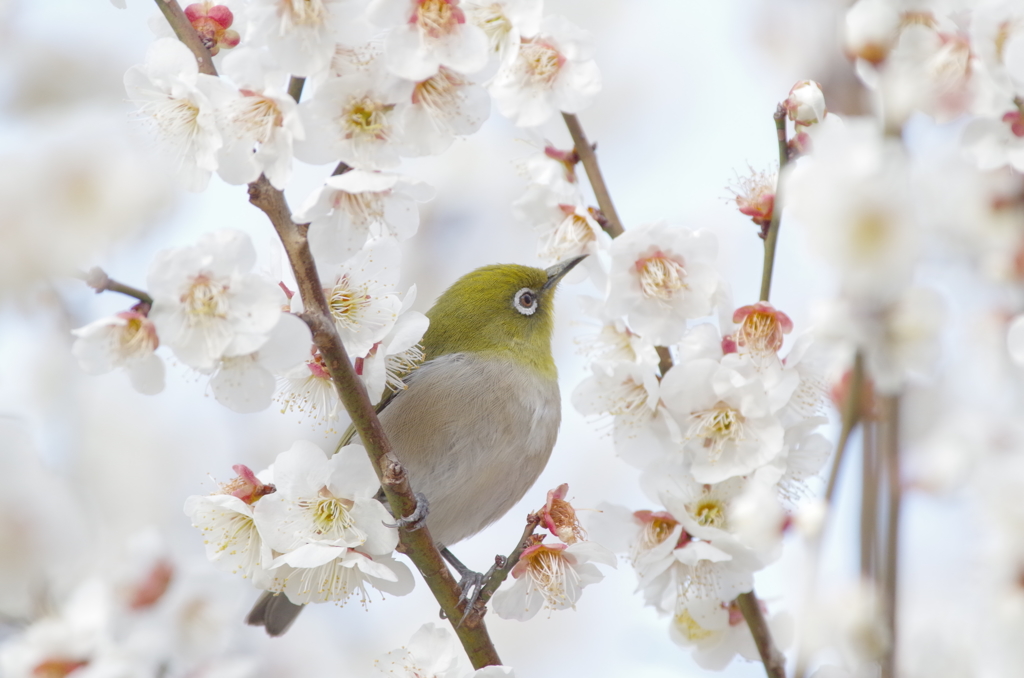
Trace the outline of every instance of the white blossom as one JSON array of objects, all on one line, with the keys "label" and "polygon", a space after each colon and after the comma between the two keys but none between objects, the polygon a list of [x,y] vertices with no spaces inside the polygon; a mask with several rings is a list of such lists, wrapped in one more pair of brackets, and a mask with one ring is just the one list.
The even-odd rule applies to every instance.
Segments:
[{"label": "white blossom", "polygon": [[154,324],[142,313],[135,311],[126,311],[107,318],[103,318],[71,332],[77,337],[71,349],[83,370],[90,374],[101,374],[123,367],[128,371],[133,387],[141,393],[151,395],[163,391],[165,370],[163,360],[154,353],[159,341]]},{"label": "white blossom", "polygon": [[522,37],[518,53],[504,63],[490,84],[489,89],[501,113],[521,127],[540,126],[558,112],[576,113],[587,107],[601,89],[601,77],[593,57],[592,36],[560,16],[551,15],[544,18],[535,37]]},{"label": "white blossom", "polygon": [[249,237],[241,232],[225,229],[202,237],[196,246],[164,250],[158,253],[152,262],[147,280],[153,306],[149,315],[161,338],[182,362],[200,371],[210,371],[220,358],[247,355],[260,348],[266,341],[280,317],[284,299],[280,289],[270,280],[251,272],[256,255]]}]

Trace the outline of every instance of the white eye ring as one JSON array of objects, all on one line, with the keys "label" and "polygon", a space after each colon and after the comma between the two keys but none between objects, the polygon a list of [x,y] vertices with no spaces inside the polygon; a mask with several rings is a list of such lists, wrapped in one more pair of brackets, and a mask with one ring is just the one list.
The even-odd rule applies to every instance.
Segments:
[{"label": "white eye ring", "polygon": [[513,304],[516,310],[522,314],[529,316],[534,314],[539,306],[536,292],[529,288],[523,288],[514,295]]}]

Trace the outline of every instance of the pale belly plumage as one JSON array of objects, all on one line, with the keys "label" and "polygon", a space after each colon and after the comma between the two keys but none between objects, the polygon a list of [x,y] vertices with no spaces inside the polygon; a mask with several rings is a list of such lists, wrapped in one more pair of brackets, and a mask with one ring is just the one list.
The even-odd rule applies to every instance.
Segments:
[{"label": "pale belly plumage", "polygon": [[427,526],[438,545],[447,546],[467,538],[501,517],[521,499],[544,469],[555,442],[560,421],[560,398],[556,379],[548,379],[507,360],[466,354],[451,354],[425,364],[410,376],[408,389],[398,394],[379,415],[393,450],[408,471],[413,489],[427,497],[429,508]]}]

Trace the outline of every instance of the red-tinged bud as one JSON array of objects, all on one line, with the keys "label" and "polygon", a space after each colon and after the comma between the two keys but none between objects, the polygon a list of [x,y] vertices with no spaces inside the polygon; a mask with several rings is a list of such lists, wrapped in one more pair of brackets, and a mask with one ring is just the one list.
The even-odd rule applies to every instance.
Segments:
[{"label": "red-tinged bud", "polygon": [[794,85],[783,105],[790,120],[799,126],[809,126],[822,121],[827,114],[824,96],[821,87],[817,82],[805,80],[799,82]]},{"label": "red-tinged bud", "polygon": [[232,12],[228,7],[221,5],[216,5],[208,0],[190,5],[185,8],[185,14],[195,29],[200,38],[212,55],[216,56],[221,48],[231,49],[240,43],[240,36],[238,32],[230,28],[234,19]]},{"label": "red-tinged bud", "polygon": [[755,304],[742,307],[734,312],[733,321],[739,325],[735,335],[736,342],[739,347],[746,347],[751,353],[762,354],[776,353],[782,346],[784,339],[784,335],[790,333],[793,328],[793,323],[786,314],[777,310],[769,303],[760,301]]},{"label": "red-tinged bud", "polygon": [[173,566],[168,562],[163,560],[156,563],[145,578],[132,590],[128,603],[129,609],[138,610],[150,607],[160,600],[170,585],[174,573]]},{"label": "red-tinged bud", "polygon": [[557,488],[547,493],[547,501],[540,513],[543,526],[567,545],[586,539],[586,533],[579,521],[574,508],[564,499],[568,490],[568,483],[564,483]]},{"label": "red-tinged bud", "polygon": [[59,659],[46,659],[34,667],[31,674],[35,678],[64,678],[79,669],[88,665],[88,660]]},{"label": "red-tinged bud", "polygon": [[735,339],[733,335],[725,335],[721,341],[721,347],[724,355],[726,355],[738,352],[738,347]]},{"label": "red-tinged bud", "polygon": [[807,132],[800,130],[787,142],[787,157],[791,161],[801,156],[806,155],[812,151],[812,140],[810,136]]},{"label": "red-tinged bud", "polygon": [[1011,111],[1003,115],[1002,119],[1010,128],[1012,133],[1019,138],[1024,136],[1024,122],[1020,111]]},{"label": "red-tinged bud", "polygon": [[564,168],[565,178],[569,183],[577,183],[577,178],[575,170],[575,166],[580,160],[579,156],[573,148],[567,151],[559,150],[550,145],[545,147],[544,152],[546,156],[561,163]]},{"label": "red-tinged bud", "polygon": [[776,188],[778,179],[777,172],[756,172],[752,170],[749,175],[738,180],[735,186],[728,189],[733,193],[736,206],[741,213],[751,218],[754,223],[761,227],[760,237],[765,238],[773,214]]},{"label": "red-tinged bud", "polygon": [[[861,394],[860,417],[866,420],[877,420],[877,402],[874,392],[873,382],[865,378],[862,385]],[[833,384],[829,391],[830,398],[837,409],[844,411],[846,400],[850,391],[850,386],[852,378],[852,370],[846,370],[838,382]]]},{"label": "red-tinged bud", "polygon": [[248,467],[238,464],[231,468],[239,475],[221,487],[221,494],[229,494],[241,500],[247,504],[253,504],[264,496],[276,492],[276,487],[272,484],[263,484]]}]

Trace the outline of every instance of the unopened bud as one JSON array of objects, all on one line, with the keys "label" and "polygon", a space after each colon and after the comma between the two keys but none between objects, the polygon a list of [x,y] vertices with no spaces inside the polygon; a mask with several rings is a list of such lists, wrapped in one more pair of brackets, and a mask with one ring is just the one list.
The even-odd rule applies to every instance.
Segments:
[{"label": "unopened bud", "polygon": [[233,14],[229,8],[223,5],[219,5],[207,0],[203,2],[190,4],[185,8],[184,13],[196,31],[203,43],[214,57],[222,47],[229,49],[238,45],[240,41],[240,36],[238,32],[230,28],[234,19]]},{"label": "unopened bud", "polygon": [[901,24],[901,17],[889,0],[860,0],[848,10],[845,18],[844,33],[844,42],[846,55],[852,59],[862,59],[876,66],[884,61],[895,44]]},{"label": "unopened bud", "polygon": [[821,87],[817,82],[805,80],[799,82],[794,85],[783,105],[789,118],[797,125],[808,126],[822,121],[827,113],[824,96]]}]

